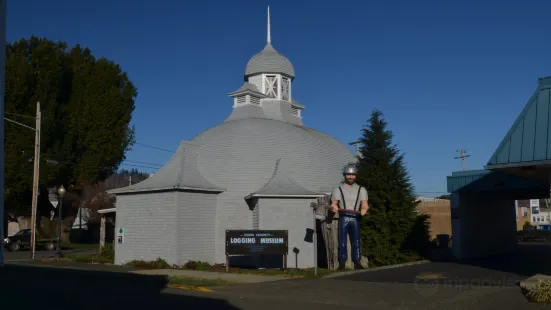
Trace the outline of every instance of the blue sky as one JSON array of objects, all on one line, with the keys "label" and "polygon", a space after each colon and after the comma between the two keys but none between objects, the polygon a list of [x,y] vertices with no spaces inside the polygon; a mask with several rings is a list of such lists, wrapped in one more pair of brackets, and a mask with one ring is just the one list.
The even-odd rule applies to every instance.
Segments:
[{"label": "blue sky", "polygon": [[[541,0],[522,1],[474,0],[456,1],[418,0],[340,1],[188,0],[128,1],[10,0],[8,11],[8,41],[36,35],[89,47],[96,56],[104,56],[120,64],[129,74],[139,91],[133,122],[136,126],[138,143],[175,151],[180,140],[188,140],[200,132],[223,121],[231,113],[232,101],[226,94],[242,86],[244,69],[248,59],[264,47],[266,40],[266,7],[270,4],[272,25],[272,42],[275,48],[290,59],[296,70],[292,96],[306,106],[303,116],[305,125],[326,132],[344,143],[356,140],[372,109],[381,109],[395,136],[395,142],[403,152],[417,192],[425,196],[433,196],[446,191],[446,175],[462,168],[454,150],[460,148],[468,150],[467,169],[481,168],[489,158],[536,87],[538,77],[551,75],[549,56],[551,50],[550,23],[551,1]],[[144,162],[163,165],[172,153],[137,145],[128,155],[126,164],[153,166]],[[155,169],[138,167],[151,173]]]}]

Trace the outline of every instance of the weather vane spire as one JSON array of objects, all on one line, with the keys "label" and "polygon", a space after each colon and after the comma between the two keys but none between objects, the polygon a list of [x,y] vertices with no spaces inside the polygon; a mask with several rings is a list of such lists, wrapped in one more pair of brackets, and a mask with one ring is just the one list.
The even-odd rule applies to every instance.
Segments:
[{"label": "weather vane spire", "polygon": [[271,44],[271,34],[270,17],[270,9],[268,5],[267,12],[267,43],[270,44]]}]

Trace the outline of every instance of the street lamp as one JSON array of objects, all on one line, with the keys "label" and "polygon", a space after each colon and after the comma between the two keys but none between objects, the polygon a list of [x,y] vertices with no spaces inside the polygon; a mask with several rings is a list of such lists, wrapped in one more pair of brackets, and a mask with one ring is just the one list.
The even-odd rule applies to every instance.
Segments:
[{"label": "street lamp", "polygon": [[62,184],[58,190],[59,205],[58,208],[58,227],[57,241],[56,248],[58,257],[61,258],[62,256],[61,245],[60,247],[61,242],[62,222],[62,206],[63,198],[66,192],[66,191]]}]

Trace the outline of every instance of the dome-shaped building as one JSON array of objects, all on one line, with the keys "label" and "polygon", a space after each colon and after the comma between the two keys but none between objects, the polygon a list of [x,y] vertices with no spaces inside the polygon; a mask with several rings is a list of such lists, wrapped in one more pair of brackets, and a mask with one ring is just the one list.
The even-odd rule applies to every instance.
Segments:
[{"label": "dome-shaped building", "polygon": [[[226,261],[225,244],[225,230],[288,230],[289,249],[297,248],[300,254],[299,267],[313,267],[313,244],[304,237],[313,226],[311,202],[329,193],[342,179],[341,169],[347,163],[355,161],[355,155],[344,145],[328,135],[304,126],[302,122],[303,107],[292,98],[292,83],[295,72],[290,61],[271,46],[269,14],[268,10],[268,42],[263,50],[251,58],[246,67],[244,85],[228,95],[233,98],[233,112],[224,122],[197,135],[190,141],[183,141],[174,155],[164,167],[151,177],[137,184],[110,191],[117,196],[117,211],[116,231],[124,231],[124,237],[116,245],[116,264],[135,259],[153,260],[161,257],[172,264],[184,264],[190,260],[222,263]],[[295,266],[295,255],[289,255],[289,264]]]}]

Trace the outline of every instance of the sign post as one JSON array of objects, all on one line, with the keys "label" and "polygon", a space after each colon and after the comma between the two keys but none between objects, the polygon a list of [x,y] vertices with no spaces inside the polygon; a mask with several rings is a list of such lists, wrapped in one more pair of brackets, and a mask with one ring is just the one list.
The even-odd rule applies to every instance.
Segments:
[{"label": "sign post", "polygon": [[287,267],[288,241],[288,230],[226,230],[226,272],[229,272],[229,256],[234,255],[283,255],[284,262],[283,264],[285,270]]}]

